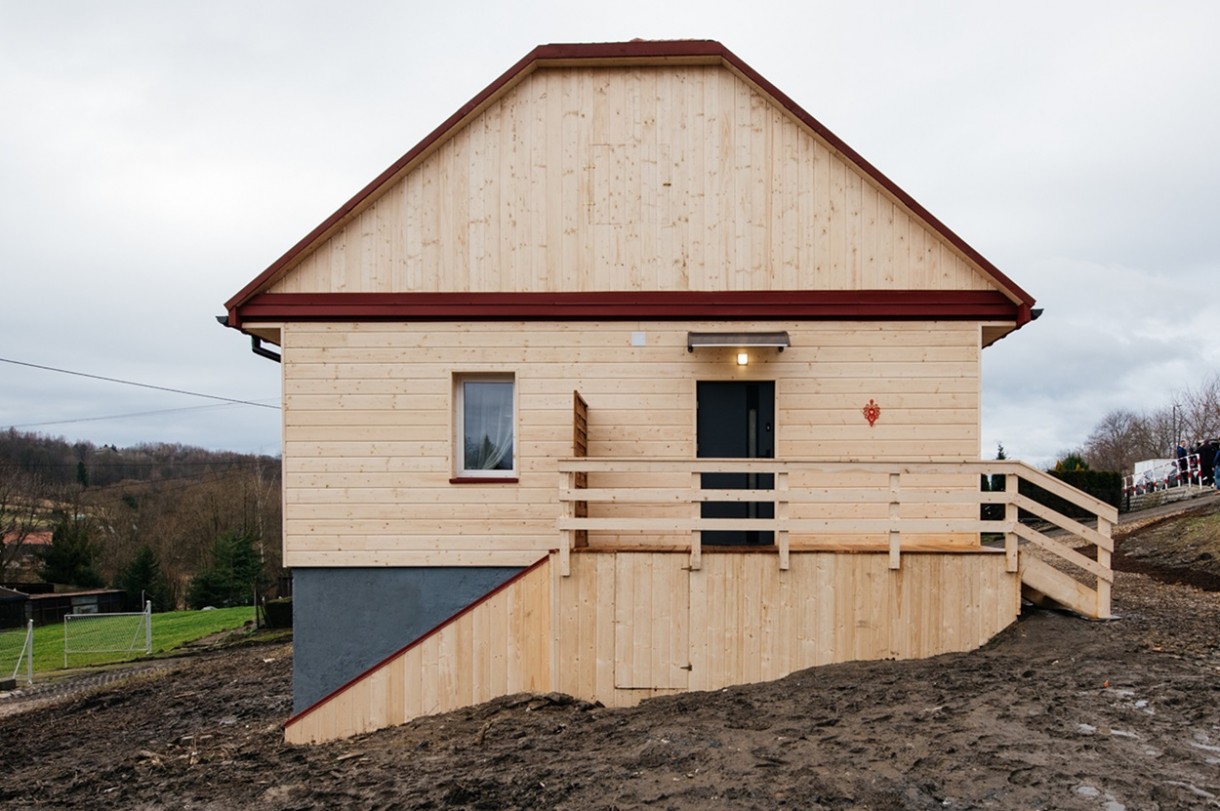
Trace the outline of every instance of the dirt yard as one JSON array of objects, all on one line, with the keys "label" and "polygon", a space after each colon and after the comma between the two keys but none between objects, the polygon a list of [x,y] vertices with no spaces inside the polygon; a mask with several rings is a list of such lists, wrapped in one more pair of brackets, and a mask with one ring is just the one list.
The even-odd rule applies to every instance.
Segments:
[{"label": "dirt yard", "polygon": [[[1117,621],[1090,623],[1058,612],[1034,611],[979,652],[906,662],[855,663],[800,672],[777,682],[651,701],[631,710],[609,710],[558,696],[518,696],[335,744],[294,748],[282,744],[280,725],[289,713],[290,647],[259,646],[202,654],[58,701],[12,705],[0,722],[0,808],[123,809],[681,809],[1096,809],[1100,811],[1220,808],[1220,594],[1160,582],[1146,573],[1121,573],[1114,588]],[[1121,541],[1120,564],[1171,578],[1208,562],[1205,539],[1184,522],[1220,520],[1215,499],[1183,516],[1149,523]]]}]

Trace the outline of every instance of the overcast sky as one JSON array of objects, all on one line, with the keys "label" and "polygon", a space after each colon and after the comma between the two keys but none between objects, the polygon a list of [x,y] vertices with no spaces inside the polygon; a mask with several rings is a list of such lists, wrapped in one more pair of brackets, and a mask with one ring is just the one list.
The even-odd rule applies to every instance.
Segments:
[{"label": "overcast sky", "polygon": [[[268,405],[279,404],[279,368],[249,352],[248,339],[215,323],[225,301],[371,179],[537,44],[655,38],[716,38],[784,91],[1039,300],[1045,316],[984,352],[983,456],[990,459],[1001,441],[1010,455],[1041,465],[1081,443],[1105,412],[1154,410],[1168,405],[1175,392],[1220,369],[1220,46],[1220,3],[1212,2],[900,2],[461,2],[42,2],[0,1],[0,358]],[[254,452],[279,453],[279,411],[105,382],[0,362],[0,425],[119,446],[162,441]]]}]

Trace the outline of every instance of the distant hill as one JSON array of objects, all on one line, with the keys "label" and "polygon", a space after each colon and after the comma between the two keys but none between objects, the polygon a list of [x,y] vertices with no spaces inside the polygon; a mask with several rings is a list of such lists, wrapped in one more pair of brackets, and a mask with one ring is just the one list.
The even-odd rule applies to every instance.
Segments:
[{"label": "distant hill", "polygon": [[[251,538],[266,576],[273,581],[279,570],[281,525],[280,461],[277,457],[204,449],[169,443],[145,443],[125,448],[9,430],[0,432],[0,580],[31,582],[46,575],[43,568],[45,548],[29,540],[54,536],[62,528],[66,537],[79,538],[77,554],[95,574],[91,579],[114,585],[126,582],[126,573],[144,549],[151,550],[167,582],[164,608],[183,604],[192,577],[213,565],[217,542],[224,537]],[[80,580],[55,580],[65,585],[89,585]]]},{"label": "distant hill", "polygon": [[211,450],[171,443],[150,442],[124,448],[108,445],[98,446],[90,442],[71,442],[61,437],[54,437],[9,429],[0,433],[0,468],[7,463],[20,470],[36,475],[52,485],[79,483],[95,487],[127,482],[154,482],[203,478],[226,470],[262,468],[266,474],[278,478],[280,461],[278,457]]}]

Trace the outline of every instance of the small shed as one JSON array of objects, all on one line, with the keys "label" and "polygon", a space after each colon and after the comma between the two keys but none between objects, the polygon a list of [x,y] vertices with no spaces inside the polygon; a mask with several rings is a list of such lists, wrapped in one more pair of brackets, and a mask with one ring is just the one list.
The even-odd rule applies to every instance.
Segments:
[{"label": "small shed", "polygon": [[5,587],[0,587],[0,628],[13,628],[22,626],[25,622],[25,604],[28,598],[27,594]]},{"label": "small shed", "polygon": [[[657,695],[776,678],[804,667],[854,659],[915,657],[976,648],[1016,619],[1023,589],[1099,617],[1108,614],[1112,509],[1018,462],[980,462],[980,362],[983,349],[1033,321],[1035,299],[789,97],[717,41],[636,42],[539,46],[485,88],[229,300],[223,322],[249,335],[256,351],[281,361],[284,396],[284,563],[294,571],[294,715],[285,728],[290,742],[334,738],[522,690],[557,690],[619,706]],[[1085,523],[1049,512],[1017,490],[1027,480],[1090,511]],[[1093,553],[1087,556],[1018,520],[1020,510],[1062,526]],[[1052,565],[1017,546],[1022,539],[1066,564]]]},{"label": "small shed", "polygon": [[118,613],[123,611],[125,595],[125,591],[112,589],[92,589],[76,591],[29,594],[24,604],[25,620],[34,620],[35,626],[61,622],[67,614],[95,614]]}]

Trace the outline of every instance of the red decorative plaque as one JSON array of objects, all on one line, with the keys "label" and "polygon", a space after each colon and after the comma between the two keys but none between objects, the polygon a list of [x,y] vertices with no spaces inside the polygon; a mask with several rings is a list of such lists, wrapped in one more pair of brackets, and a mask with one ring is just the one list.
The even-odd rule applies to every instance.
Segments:
[{"label": "red decorative plaque", "polygon": [[881,410],[880,406],[876,404],[874,400],[870,399],[868,404],[863,407],[862,411],[871,428],[880,416]]}]

